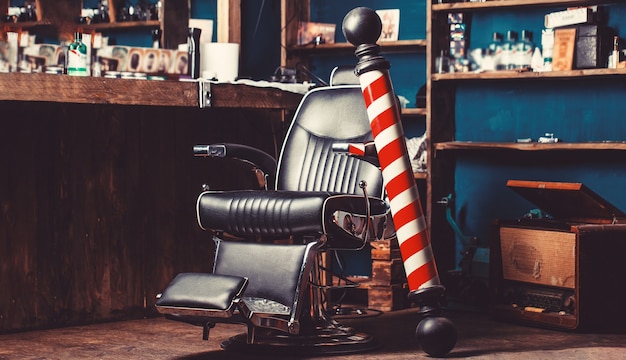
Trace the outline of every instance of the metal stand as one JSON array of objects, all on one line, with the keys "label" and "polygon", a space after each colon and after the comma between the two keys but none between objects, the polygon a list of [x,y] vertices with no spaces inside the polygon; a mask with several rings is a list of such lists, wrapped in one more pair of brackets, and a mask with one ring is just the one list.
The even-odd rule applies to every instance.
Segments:
[{"label": "metal stand", "polygon": [[341,325],[329,315],[323,304],[322,295],[324,288],[321,284],[320,258],[318,258],[310,276],[310,304],[306,305],[312,310],[302,315],[301,321],[302,327],[300,335],[289,335],[277,330],[249,327],[247,334],[239,334],[221,343],[223,349],[236,352],[250,354],[278,354],[294,356],[311,355],[340,355],[371,351],[379,348],[381,344],[371,335],[357,331],[351,327]]}]

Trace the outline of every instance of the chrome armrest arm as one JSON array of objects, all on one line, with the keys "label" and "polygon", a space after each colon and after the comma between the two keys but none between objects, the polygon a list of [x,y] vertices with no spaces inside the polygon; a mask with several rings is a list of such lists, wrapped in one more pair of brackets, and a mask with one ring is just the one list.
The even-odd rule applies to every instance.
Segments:
[{"label": "chrome armrest arm", "polygon": [[217,143],[219,144],[199,145],[195,145],[193,149],[195,157],[212,157],[231,158],[248,163],[253,167],[256,172],[260,187],[267,190],[269,186],[274,184],[276,176],[277,167],[277,163],[273,156],[259,149],[245,145],[230,143]]},{"label": "chrome armrest arm", "polygon": [[375,145],[373,141],[363,143],[334,143],[332,146],[332,150],[339,153],[343,153],[360,159],[372,164],[377,167],[380,167],[380,163]]}]

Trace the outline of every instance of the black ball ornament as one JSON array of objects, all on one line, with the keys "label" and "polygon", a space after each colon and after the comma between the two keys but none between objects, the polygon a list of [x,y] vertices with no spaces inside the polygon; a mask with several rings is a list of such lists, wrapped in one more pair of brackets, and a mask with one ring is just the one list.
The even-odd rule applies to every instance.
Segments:
[{"label": "black ball ornament", "polygon": [[374,10],[366,7],[357,7],[350,11],[344,18],[342,25],[342,31],[348,42],[349,42],[356,46],[363,44],[375,44],[380,36],[382,29],[382,23],[380,18]]},{"label": "black ball ornament", "polygon": [[422,350],[428,354],[435,357],[441,357],[449,353],[455,346],[457,339],[457,333],[456,328],[450,320],[441,316],[429,316],[420,321],[416,329],[416,338]]}]

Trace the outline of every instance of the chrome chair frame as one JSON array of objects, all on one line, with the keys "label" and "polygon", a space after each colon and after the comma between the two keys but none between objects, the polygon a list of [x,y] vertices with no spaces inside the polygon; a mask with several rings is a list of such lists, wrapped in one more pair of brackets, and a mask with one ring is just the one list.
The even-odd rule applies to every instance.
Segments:
[{"label": "chrome chair frame", "polygon": [[[217,323],[238,323],[248,326],[248,333],[236,336],[221,344],[227,350],[299,352],[331,354],[370,350],[379,346],[375,339],[336,322],[324,307],[324,293],[332,284],[322,284],[321,254],[326,251],[343,249],[356,250],[364,248],[371,241],[393,237],[394,231],[388,204],[383,197],[382,177],[373,148],[371,131],[360,87],[356,85],[340,85],[312,90],[304,96],[286,136],[278,162],[256,149],[234,144],[199,145],[193,149],[197,156],[233,157],[249,163],[257,175],[261,170],[261,190],[222,191],[206,190],[199,195],[196,206],[198,224],[202,229],[215,232],[216,254],[213,274],[204,274],[198,278],[192,274],[173,280],[157,301],[157,310],[170,318],[204,327],[203,338],[208,339],[209,330]],[[292,267],[289,271],[291,277],[297,272],[298,283],[283,291],[271,292],[272,288],[281,284],[279,272],[273,274],[263,271],[272,265],[272,251],[282,246],[293,247],[294,251],[304,246],[308,255],[301,259],[298,271]],[[341,154],[349,143],[371,143],[361,158]],[[237,247],[245,256],[227,256],[223,250]],[[289,239],[292,245],[277,245],[270,242]],[[258,261],[259,268],[250,267],[250,261]],[[257,271],[263,272],[264,277],[253,278]],[[285,301],[286,292],[292,301]],[[275,178],[275,187],[269,184]]]}]

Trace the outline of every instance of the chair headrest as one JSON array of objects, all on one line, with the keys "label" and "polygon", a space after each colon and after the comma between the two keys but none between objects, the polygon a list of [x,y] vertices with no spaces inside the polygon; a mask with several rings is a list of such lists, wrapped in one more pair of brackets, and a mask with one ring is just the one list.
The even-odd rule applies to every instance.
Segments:
[{"label": "chair headrest", "polygon": [[343,85],[360,85],[359,79],[354,72],[354,66],[344,65],[342,66],[338,66],[333,69],[330,76],[330,86]]}]

